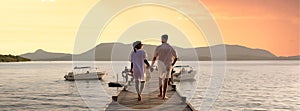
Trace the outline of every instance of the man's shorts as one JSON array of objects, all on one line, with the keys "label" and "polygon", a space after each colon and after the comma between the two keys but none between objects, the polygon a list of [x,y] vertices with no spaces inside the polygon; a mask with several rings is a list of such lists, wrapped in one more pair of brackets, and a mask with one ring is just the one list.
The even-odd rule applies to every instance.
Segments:
[{"label": "man's shorts", "polygon": [[170,78],[171,78],[171,68],[166,66],[165,65],[163,62],[159,62],[157,63],[158,67],[158,71],[159,77],[163,79]]}]

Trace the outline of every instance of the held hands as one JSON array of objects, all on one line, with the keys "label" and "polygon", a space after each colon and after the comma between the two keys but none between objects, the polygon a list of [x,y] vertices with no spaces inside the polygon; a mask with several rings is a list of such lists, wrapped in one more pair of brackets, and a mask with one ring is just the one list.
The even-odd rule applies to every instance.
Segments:
[{"label": "held hands", "polygon": [[153,72],[154,68],[152,67],[151,66],[150,71]]},{"label": "held hands", "polygon": [[150,69],[150,70],[152,73],[154,69],[153,66],[148,66],[147,69],[151,68]]},{"label": "held hands", "polygon": [[130,69],[130,73],[132,74],[129,75],[133,76],[133,71],[134,70]]}]

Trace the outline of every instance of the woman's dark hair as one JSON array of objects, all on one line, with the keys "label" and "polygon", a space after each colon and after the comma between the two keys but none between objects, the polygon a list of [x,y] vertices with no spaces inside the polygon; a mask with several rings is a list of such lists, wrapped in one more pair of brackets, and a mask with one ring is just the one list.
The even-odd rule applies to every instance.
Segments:
[{"label": "woman's dark hair", "polygon": [[136,53],[136,50],[139,49],[140,49],[140,47],[141,43],[138,44],[133,48],[135,53]]}]

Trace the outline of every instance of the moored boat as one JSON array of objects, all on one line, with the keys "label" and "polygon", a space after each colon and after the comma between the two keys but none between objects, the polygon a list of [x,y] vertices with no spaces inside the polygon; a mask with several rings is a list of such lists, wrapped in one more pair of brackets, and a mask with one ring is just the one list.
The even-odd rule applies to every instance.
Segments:
[{"label": "moored boat", "polygon": [[64,76],[65,80],[71,81],[78,80],[98,80],[96,79],[100,80],[103,79],[104,76],[108,74],[104,71],[102,72],[97,71],[97,69],[95,70],[94,71],[91,67],[87,66],[85,67],[74,67],[73,71],[71,72],[69,72]]},{"label": "moored boat", "polygon": [[180,66],[174,66],[173,68],[174,74],[173,72],[173,77],[174,81],[190,80],[195,80],[195,75],[197,74],[196,71],[193,69],[194,68],[188,65],[182,65]]}]

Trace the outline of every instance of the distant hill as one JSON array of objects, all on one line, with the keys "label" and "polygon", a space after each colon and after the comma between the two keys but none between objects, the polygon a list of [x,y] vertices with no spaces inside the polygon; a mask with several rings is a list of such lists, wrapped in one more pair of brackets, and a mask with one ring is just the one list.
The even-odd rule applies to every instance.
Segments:
[{"label": "distant hill", "polygon": [[[201,60],[211,60],[210,50],[213,50],[225,46],[226,50],[227,60],[299,60],[299,56],[285,57],[278,57],[266,50],[260,49],[256,49],[248,48],[243,46],[235,45],[215,45],[217,46],[206,47],[190,48],[186,48],[174,47],[177,51],[180,60],[186,61]],[[129,56],[132,49],[131,44],[113,43],[103,43],[90,50],[81,54],[74,55],[73,59],[79,60],[81,61],[86,60],[86,61],[90,60],[103,61],[125,61],[129,60]],[[32,60],[39,61],[67,61],[72,60],[72,55],[63,53],[53,53],[44,51],[40,49],[33,53],[28,53],[20,55],[21,56]],[[149,61],[151,60],[156,46],[144,44],[143,49],[147,52]],[[93,58],[89,55],[95,55],[95,58]]]},{"label": "distant hill", "polygon": [[11,55],[0,55],[0,62],[18,62],[25,61],[29,61],[31,60],[23,57]]},{"label": "distant hill", "polygon": [[[28,58],[34,61],[62,61],[66,60],[67,61],[72,60],[70,59],[71,55],[72,54],[59,53],[47,52],[41,49],[38,49],[38,50],[32,53],[28,53],[20,55],[22,57]],[[62,59],[64,58],[66,57],[66,59]]]},{"label": "distant hill", "polygon": [[283,56],[278,57],[278,60],[300,60],[300,55],[296,56],[294,56],[282,57]]}]

